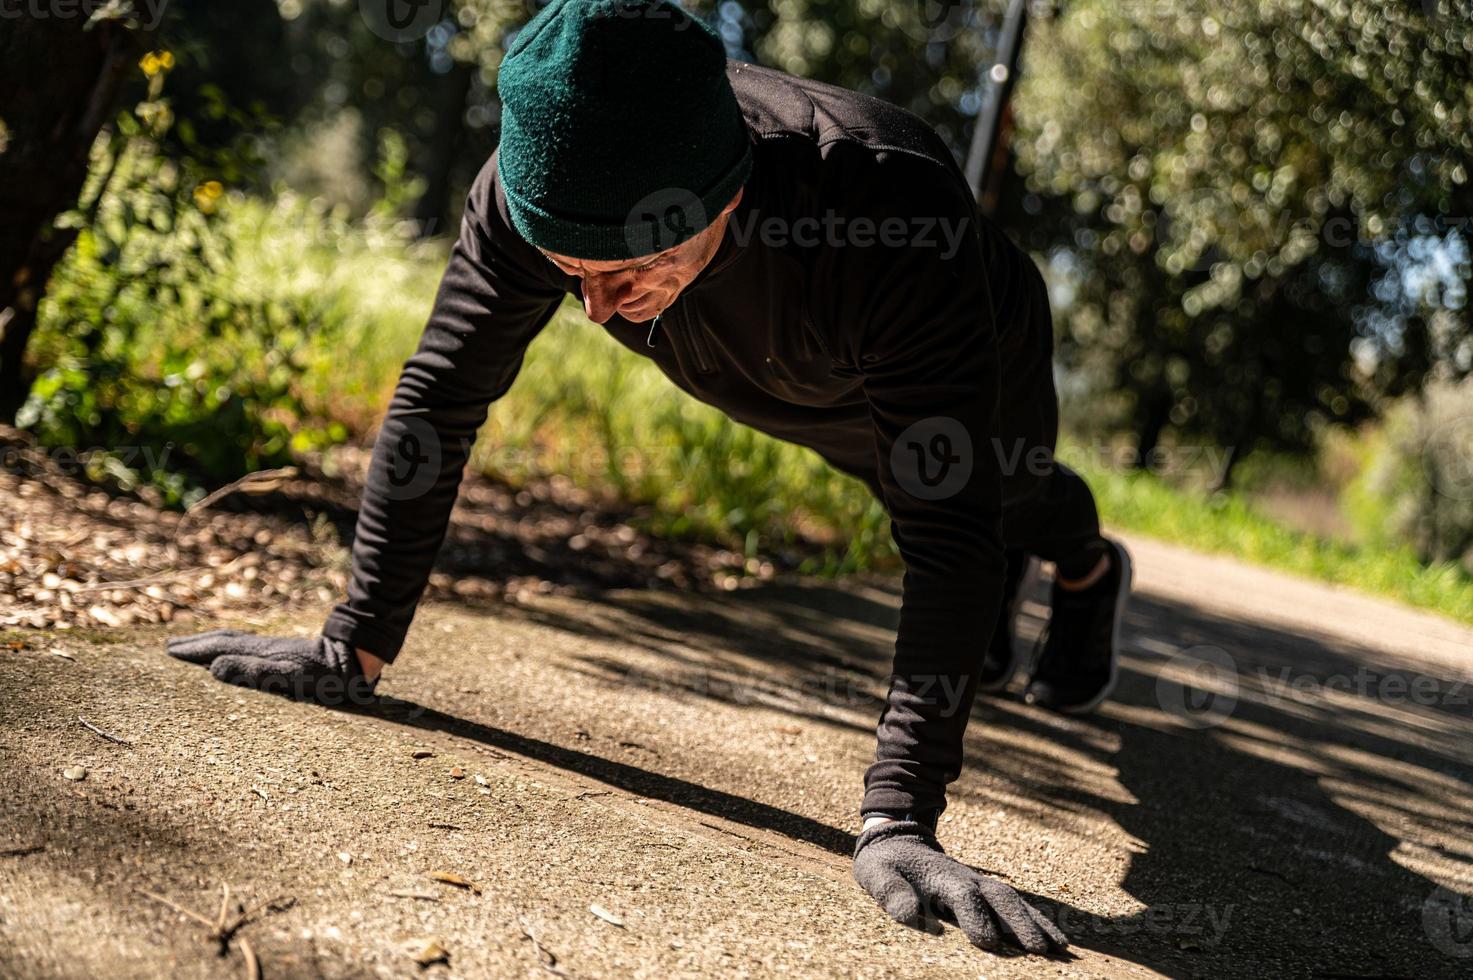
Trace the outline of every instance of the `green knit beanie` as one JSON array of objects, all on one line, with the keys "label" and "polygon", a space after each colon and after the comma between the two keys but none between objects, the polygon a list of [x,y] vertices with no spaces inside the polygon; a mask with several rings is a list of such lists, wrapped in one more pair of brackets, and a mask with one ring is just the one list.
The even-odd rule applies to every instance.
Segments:
[{"label": "green knit beanie", "polygon": [[708,226],[746,181],[752,166],[751,141],[726,73],[724,47],[714,31],[669,0],[553,0],[517,34],[501,65],[498,82],[502,108],[498,171],[515,228],[531,243],[551,252],[586,260],[619,261],[663,251],[692,237]]}]

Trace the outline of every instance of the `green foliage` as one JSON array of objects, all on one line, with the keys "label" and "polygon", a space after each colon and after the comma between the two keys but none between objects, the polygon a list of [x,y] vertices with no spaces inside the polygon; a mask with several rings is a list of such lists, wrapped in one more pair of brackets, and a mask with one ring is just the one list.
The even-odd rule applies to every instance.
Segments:
[{"label": "green foliage", "polygon": [[237,247],[218,186],[207,182],[194,188],[178,165],[155,156],[146,141],[133,140],[121,151],[109,184],[66,262],[57,270],[42,309],[34,355],[49,367],[40,374],[18,420],[48,445],[94,450],[93,469],[116,476],[126,489],[153,483],[171,504],[183,504],[207,488],[289,460],[292,451],[319,446],[345,435],[340,427],[313,424],[295,391],[296,378],[304,370],[308,341],[336,328],[309,302],[262,293],[235,277],[231,259]]},{"label": "green foliage", "polygon": [[[1425,377],[1473,370],[1473,342],[1460,289],[1427,289],[1391,310],[1361,309],[1386,304],[1409,250],[1458,253],[1463,235],[1416,223],[1438,214],[1469,215],[1473,85],[1473,3],[1445,0],[1438,6],[1351,0],[1258,0],[1246,3],[1079,0],[1062,5],[1056,19],[1034,21],[1017,102],[1019,130],[1014,146],[1037,214],[1014,216],[1035,247],[1057,252],[1070,303],[1062,312],[1061,354],[1072,367],[1093,372],[1103,389],[1134,394],[1134,424],[1147,435],[1164,423],[1245,452],[1259,445],[1304,451],[1326,424],[1351,424],[1375,414],[1380,396],[1415,389]],[[1457,281],[1469,278],[1465,249],[1455,272]]]},{"label": "green foliage", "polygon": [[[151,101],[121,118],[116,139],[99,141],[88,199],[68,220],[81,227],[76,246],[55,273],[42,309],[31,355],[43,368],[18,419],[46,444],[85,450],[90,475],[132,490],[151,485],[169,505],[184,505],[216,486],[346,438],[349,427],[332,416],[322,377],[334,378],[341,395],[350,392],[352,372],[334,365],[335,346],[345,335],[365,336],[363,301],[402,283],[402,277],[376,275],[372,260],[403,255],[406,242],[389,202],[358,223],[287,194],[271,207],[228,194],[218,181],[205,180],[196,161],[165,156],[159,139],[172,118],[155,82]],[[402,145],[387,136],[381,172],[390,187],[404,186]],[[404,304],[387,298],[378,309],[397,314]],[[429,288],[423,275],[414,284],[422,291]]]},{"label": "green foliage", "polygon": [[1382,546],[1394,541],[1410,545],[1426,562],[1460,562],[1473,574],[1473,384],[1430,387],[1422,399],[1409,399],[1392,413],[1355,491],[1353,515],[1366,539]]}]

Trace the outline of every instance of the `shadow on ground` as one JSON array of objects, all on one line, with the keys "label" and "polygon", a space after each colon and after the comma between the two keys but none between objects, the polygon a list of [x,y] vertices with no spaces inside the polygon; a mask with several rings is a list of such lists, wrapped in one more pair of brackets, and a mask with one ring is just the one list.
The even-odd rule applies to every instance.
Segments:
[{"label": "shadow on ground", "polygon": [[[1008,697],[977,699],[967,756],[1012,798],[1030,801],[1019,816],[1061,831],[1081,813],[1105,815],[1140,843],[1119,885],[1144,907],[1131,916],[1110,917],[1040,898],[1078,945],[1174,975],[1262,974],[1331,977],[1459,976],[1473,952],[1473,919],[1464,900],[1417,869],[1473,866],[1473,810],[1468,750],[1470,685],[1416,671],[1380,652],[1325,636],[1252,625],[1144,594],[1131,604],[1121,682],[1108,708],[1092,719],[1064,720],[1027,708]],[[674,612],[658,593],[623,591],[594,598],[594,616],[527,607],[512,613],[558,630],[636,645],[668,659],[658,683],[673,696],[772,707],[802,679],[824,674],[831,683],[802,686],[809,696],[785,700],[793,716],[857,729],[856,717],[878,717],[889,648],[872,640],[897,621],[893,584],[857,593],[831,585],[783,583],[747,590],[699,608]],[[406,704],[387,709],[385,716],[516,752],[629,790],[848,854],[853,835],[802,815],[658,773]],[[1042,744],[1068,749],[1112,770],[1120,793],[1095,792],[1059,756],[1030,747]],[[590,678],[616,677],[622,665],[591,659],[582,665]],[[952,797],[996,809],[999,802],[959,784]],[[852,642],[851,629],[869,634],[868,642]],[[721,651],[708,658],[677,649]],[[835,704],[813,691],[839,692]]]}]

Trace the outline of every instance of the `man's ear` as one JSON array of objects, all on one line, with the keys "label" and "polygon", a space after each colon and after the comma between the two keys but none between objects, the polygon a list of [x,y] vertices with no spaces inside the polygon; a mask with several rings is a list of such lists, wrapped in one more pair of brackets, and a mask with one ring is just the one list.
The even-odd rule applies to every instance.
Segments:
[{"label": "man's ear", "polygon": [[722,215],[728,214],[734,210],[739,204],[743,196],[745,188],[741,187],[727,205],[723,208]]}]

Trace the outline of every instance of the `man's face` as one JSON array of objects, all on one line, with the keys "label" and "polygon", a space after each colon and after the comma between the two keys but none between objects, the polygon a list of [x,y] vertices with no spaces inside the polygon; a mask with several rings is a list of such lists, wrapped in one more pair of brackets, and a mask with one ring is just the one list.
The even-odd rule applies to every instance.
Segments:
[{"label": "man's face", "polygon": [[729,215],[741,200],[740,190],[711,224],[691,239],[665,251],[625,261],[604,261],[584,260],[543,251],[544,255],[564,273],[581,277],[585,311],[590,320],[601,324],[617,314],[634,323],[651,320],[669,306],[709,262],[719,248]]}]

